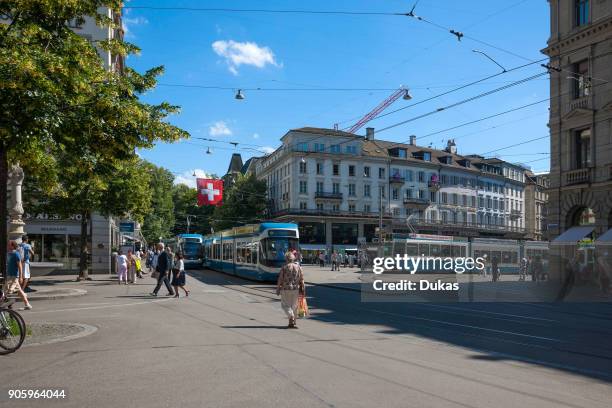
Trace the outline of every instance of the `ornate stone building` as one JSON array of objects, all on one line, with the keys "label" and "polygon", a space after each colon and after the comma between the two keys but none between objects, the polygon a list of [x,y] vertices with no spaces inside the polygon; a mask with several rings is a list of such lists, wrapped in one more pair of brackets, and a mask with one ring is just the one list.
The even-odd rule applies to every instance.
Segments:
[{"label": "ornate stone building", "polygon": [[547,240],[547,217],[546,219],[548,200],[549,174],[534,174],[528,170],[525,175],[526,176],[525,195],[525,215],[526,235],[526,239],[531,240]]},{"label": "ornate stone building", "polygon": [[551,79],[550,85],[551,101],[549,126],[551,134],[551,166],[548,213],[547,217],[549,238],[553,239],[573,226],[584,225],[593,225],[596,238],[612,227],[612,83],[612,0],[549,0],[551,12],[551,34],[547,46],[542,52],[550,57]]}]

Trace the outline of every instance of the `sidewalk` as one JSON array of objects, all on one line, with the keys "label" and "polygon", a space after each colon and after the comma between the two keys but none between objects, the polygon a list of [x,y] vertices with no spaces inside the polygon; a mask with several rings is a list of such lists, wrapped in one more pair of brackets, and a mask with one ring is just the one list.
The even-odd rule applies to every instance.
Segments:
[{"label": "sidewalk", "polygon": [[[80,286],[75,281],[75,277],[71,275],[61,275],[57,276],[52,276],[36,277],[31,280],[29,286],[35,292],[26,292],[29,301],[47,300],[51,300],[83,296],[87,294],[87,290],[75,286]],[[18,302],[21,302],[15,293],[8,297],[14,299]],[[68,286],[73,283],[75,287]]]}]

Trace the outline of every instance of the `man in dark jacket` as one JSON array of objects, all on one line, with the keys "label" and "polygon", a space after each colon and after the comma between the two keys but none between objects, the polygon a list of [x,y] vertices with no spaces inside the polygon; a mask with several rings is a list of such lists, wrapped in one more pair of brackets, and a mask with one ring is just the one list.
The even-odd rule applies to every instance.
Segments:
[{"label": "man in dark jacket", "polygon": [[160,252],[157,262],[156,270],[159,275],[158,278],[157,284],[154,290],[151,294],[152,296],[156,296],[161,287],[162,283],[166,286],[168,292],[167,296],[173,296],[174,292],[172,288],[168,279],[169,274],[170,270],[170,261],[168,253],[164,249],[164,243],[158,243],[157,247]]}]

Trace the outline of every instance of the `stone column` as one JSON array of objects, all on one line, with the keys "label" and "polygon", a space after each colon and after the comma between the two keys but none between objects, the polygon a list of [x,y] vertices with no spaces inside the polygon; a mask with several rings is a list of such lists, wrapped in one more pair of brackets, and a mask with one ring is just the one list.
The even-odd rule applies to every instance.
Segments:
[{"label": "stone column", "polygon": [[21,237],[25,234],[24,229],[25,224],[22,218],[24,212],[22,202],[22,193],[21,189],[24,178],[24,173],[22,168],[17,163],[9,169],[9,181],[11,188],[11,202],[9,208],[9,215],[8,236],[9,240],[16,240],[19,244],[21,241]]}]

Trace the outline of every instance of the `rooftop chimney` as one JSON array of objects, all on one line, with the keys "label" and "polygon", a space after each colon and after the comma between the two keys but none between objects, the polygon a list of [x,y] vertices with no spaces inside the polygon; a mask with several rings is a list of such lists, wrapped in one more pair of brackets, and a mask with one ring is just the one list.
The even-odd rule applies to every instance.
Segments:
[{"label": "rooftop chimney", "polygon": [[375,137],[375,129],[372,127],[367,127],[366,130],[366,140],[373,140]]},{"label": "rooftop chimney", "polygon": [[447,141],[447,145],[446,150],[448,153],[455,154],[457,153],[457,148],[454,139],[450,139]]},{"label": "rooftop chimney", "polygon": [[410,138],[410,145],[411,145],[415,146],[416,144],[416,135],[411,135]]}]

